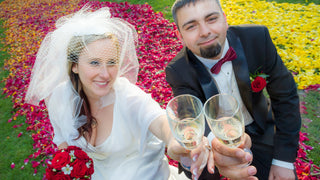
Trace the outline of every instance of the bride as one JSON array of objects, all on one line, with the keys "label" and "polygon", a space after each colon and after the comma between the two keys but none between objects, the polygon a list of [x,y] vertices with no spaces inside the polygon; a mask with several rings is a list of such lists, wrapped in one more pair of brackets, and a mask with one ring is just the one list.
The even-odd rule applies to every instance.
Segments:
[{"label": "bride", "polygon": [[[71,145],[80,146],[94,161],[95,172],[92,179],[186,179],[183,173],[178,175],[177,168],[168,165],[168,161],[165,155],[165,147],[168,146],[168,153],[173,159],[178,160],[181,153],[190,153],[179,145],[172,136],[164,110],[147,94],[135,85],[139,66],[136,54],[135,45],[137,35],[134,29],[129,23],[117,18],[111,18],[108,8],[102,8],[91,13],[88,7],[85,7],[71,16],[61,17],[56,24],[56,30],[48,34],[43,41],[39,50],[33,70],[32,78],[26,96],[26,102],[33,104],[38,104],[40,100],[45,99],[51,123],[54,129],[54,135],[53,142],[61,149]],[[203,153],[204,146],[200,146],[198,152]],[[202,162],[201,155],[195,163]]]}]

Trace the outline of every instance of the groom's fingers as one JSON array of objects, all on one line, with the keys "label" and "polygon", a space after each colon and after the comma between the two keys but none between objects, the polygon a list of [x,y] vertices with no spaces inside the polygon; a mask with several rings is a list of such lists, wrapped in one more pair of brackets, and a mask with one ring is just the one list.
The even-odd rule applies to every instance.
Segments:
[{"label": "groom's fingers", "polygon": [[231,167],[233,168],[227,167],[218,167],[219,171],[220,174],[225,176],[233,180],[258,180],[258,178],[254,176],[257,172],[257,169],[253,166],[247,166],[249,167],[241,168],[237,168]]},{"label": "groom's fingers", "polygon": [[[225,145],[222,143],[216,138],[213,139],[211,143],[212,143],[212,147],[214,151],[221,155],[226,157],[229,160],[235,159],[233,161],[243,162],[247,162],[251,160],[252,159],[252,155],[250,153],[246,153],[242,148],[247,148],[250,149],[251,145],[251,141],[250,137],[246,134],[244,136],[244,143],[246,144],[243,144],[240,146],[241,148],[231,148],[226,145]],[[222,162],[225,159],[221,159]],[[221,158],[223,158],[222,156]],[[220,162],[219,160],[218,162]]]},{"label": "groom's fingers", "polygon": [[244,155],[240,156],[242,157],[235,156],[237,157],[231,157],[223,155],[216,151],[215,153],[214,151],[214,164],[217,166],[233,166],[247,163],[251,161],[252,161],[252,155],[250,153],[246,152],[245,152],[241,149],[238,148],[239,152]]},{"label": "groom's fingers", "polygon": [[243,143],[238,147],[243,149],[244,148],[250,149],[252,145],[252,143],[251,139],[249,135],[245,133],[243,137]]},{"label": "groom's fingers", "polygon": [[251,138],[246,134],[244,134],[243,142],[239,147],[241,148],[231,148],[226,145],[225,145],[222,143],[216,138],[213,139],[211,143],[214,150],[226,156],[233,157],[240,157],[244,156],[244,151],[239,151],[239,149],[245,148],[250,149],[251,147]]}]

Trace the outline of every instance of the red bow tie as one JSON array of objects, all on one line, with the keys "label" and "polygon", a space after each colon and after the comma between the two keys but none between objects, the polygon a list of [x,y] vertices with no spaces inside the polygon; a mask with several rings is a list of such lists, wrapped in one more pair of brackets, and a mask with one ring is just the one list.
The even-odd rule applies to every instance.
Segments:
[{"label": "red bow tie", "polygon": [[220,60],[211,68],[211,72],[215,74],[218,74],[220,72],[221,68],[221,67],[225,62],[230,61],[231,61],[237,58],[237,57],[236,53],[232,47],[230,47],[227,52],[225,56]]}]

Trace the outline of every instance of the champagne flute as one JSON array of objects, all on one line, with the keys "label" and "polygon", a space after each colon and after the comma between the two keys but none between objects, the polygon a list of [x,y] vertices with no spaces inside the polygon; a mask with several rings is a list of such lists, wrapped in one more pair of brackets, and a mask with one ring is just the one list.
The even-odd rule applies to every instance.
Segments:
[{"label": "champagne flute", "polygon": [[[196,97],[192,95],[185,94],[181,95],[175,97],[168,102],[166,109],[167,116],[171,131],[176,140],[185,148],[189,150],[192,150],[198,147],[202,140],[204,134],[205,126],[205,122],[203,112],[203,106],[201,101]],[[182,167],[189,171],[191,166],[192,161],[190,156],[181,156],[180,159],[180,163]],[[203,168],[206,164],[207,156],[202,163],[200,168]]]},{"label": "champagne flute", "polygon": [[[204,113],[208,124],[211,130],[218,140],[224,144],[232,148],[235,148],[239,146],[243,140],[245,129],[243,116],[240,110],[239,104],[237,100],[234,96],[227,94],[218,94],[213,96],[206,101],[204,105]],[[248,152],[252,154],[251,149],[244,148],[244,151]],[[240,167],[247,166],[251,164],[249,161],[248,164],[240,165]]]}]

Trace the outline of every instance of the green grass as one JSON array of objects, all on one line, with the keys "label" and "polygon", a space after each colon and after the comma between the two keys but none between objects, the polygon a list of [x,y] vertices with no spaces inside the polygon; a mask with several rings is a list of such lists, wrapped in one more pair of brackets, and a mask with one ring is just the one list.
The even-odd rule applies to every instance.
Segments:
[{"label": "green grass", "polygon": [[[311,151],[307,152],[308,155],[313,161],[317,166],[320,166],[320,155],[319,157],[320,151],[320,131],[319,133],[320,127],[320,93],[315,91],[312,91],[308,92],[302,92],[300,95],[300,100],[306,102],[305,106],[306,106],[308,114],[303,114],[302,117],[302,123],[308,126],[307,127],[302,127],[301,131],[303,132],[307,132],[309,133],[308,137],[309,141],[305,142],[306,144],[311,146],[315,148]],[[309,121],[312,120],[311,122]]]},{"label": "green grass", "polygon": [[[29,155],[33,153],[33,141],[31,137],[30,137],[32,132],[26,130],[28,126],[25,122],[25,117],[21,117],[21,116],[9,123],[8,124],[8,120],[14,115],[13,104],[11,101],[11,98],[5,98],[2,92],[5,85],[3,79],[8,76],[9,72],[4,69],[4,61],[10,57],[6,52],[0,51],[0,81],[1,79],[0,88],[0,140],[1,138],[0,145],[1,149],[0,158],[0,179],[17,179],[21,180],[26,179],[26,180],[33,179],[42,179],[42,175],[44,171],[44,167],[38,168],[39,172],[36,176],[33,176],[34,169],[32,168],[31,161],[35,159],[30,159],[30,162],[26,165],[24,165],[24,161]],[[4,33],[3,35],[4,30],[2,27],[2,21],[0,21],[0,39],[3,39]],[[15,163],[15,168],[12,170],[10,166],[12,162]],[[17,128],[13,128],[14,125],[18,125],[23,124],[22,126]],[[17,137],[20,132],[24,132],[19,138]],[[1,50],[3,46],[0,42],[0,50]],[[25,169],[20,169],[23,165]]]},{"label": "green grass", "polygon": [[[19,117],[14,121],[7,123],[7,119],[11,116],[11,103],[9,99],[4,99],[2,95],[1,97],[0,103],[7,103],[7,107],[1,107],[0,114],[1,112],[0,119],[1,119],[0,124],[0,132],[1,132],[0,136],[1,140],[0,144],[1,148],[0,163],[0,179],[27,179],[25,180],[34,179],[42,179],[44,171],[44,167],[39,166],[38,171],[39,171],[35,177],[33,174],[34,170],[31,163],[35,159],[30,159],[29,163],[25,165],[24,163],[24,159],[28,158],[29,155],[33,153],[33,148],[32,144],[33,142],[31,137],[31,132],[26,130],[28,125],[24,123],[21,127],[17,128],[13,128],[13,125],[20,124],[25,121],[25,117]],[[15,164],[15,168],[12,170],[10,166],[13,161]],[[20,132],[24,132],[21,137],[17,137]],[[24,165],[24,169],[20,168]]]},{"label": "green grass", "polygon": [[[38,167],[38,172],[36,176],[33,176],[33,169],[30,162],[25,166],[22,161],[34,152],[32,144],[31,132],[26,130],[28,125],[24,123],[26,117],[20,117],[8,124],[8,119],[10,119],[14,113],[12,106],[11,98],[6,98],[2,95],[2,91],[4,84],[1,80],[8,76],[9,72],[3,69],[4,60],[9,58],[9,56],[6,52],[0,51],[0,105],[0,145],[1,149],[0,162],[0,179],[24,179],[28,180],[33,179],[42,179],[42,175],[44,172],[44,167]],[[310,128],[302,128],[302,132],[308,132],[310,140],[305,143],[314,147],[312,151],[308,152],[308,156],[319,166],[320,160],[320,144],[319,146],[320,138],[320,117],[319,119],[320,111],[320,92],[313,92],[305,93],[301,92],[301,101],[305,101],[308,113],[302,115],[305,124],[307,124]],[[148,0],[148,4],[152,6],[155,11],[161,11],[166,19],[168,19],[173,22],[171,15],[171,6],[174,0]],[[285,2],[305,4],[306,0],[278,0],[275,2]],[[128,0],[126,1],[132,4],[143,4],[147,1],[137,0]],[[2,23],[0,20],[0,39],[2,39],[4,30],[2,27]],[[308,3],[320,4],[320,0],[309,0]],[[10,165],[13,161],[16,165],[15,168],[11,170]],[[13,125],[21,124],[22,123],[24,124],[18,128],[13,128]],[[126,0],[114,0],[111,2],[123,2]],[[22,136],[18,138],[17,136],[20,132],[24,132]],[[312,119],[312,122],[305,121],[305,119]],[[20,168],[24,165],[25,167],[22,171]],[[0,50],[3,46],[0,42]]]}]

